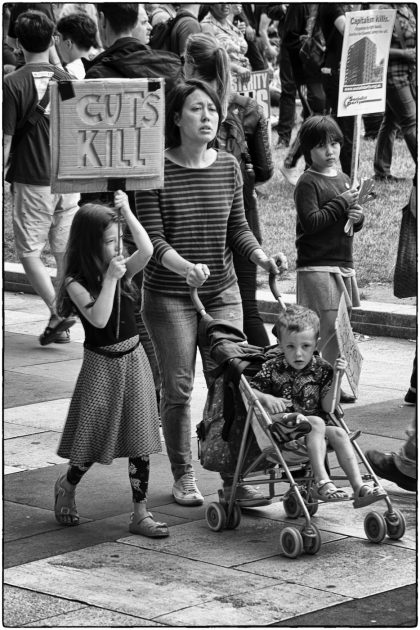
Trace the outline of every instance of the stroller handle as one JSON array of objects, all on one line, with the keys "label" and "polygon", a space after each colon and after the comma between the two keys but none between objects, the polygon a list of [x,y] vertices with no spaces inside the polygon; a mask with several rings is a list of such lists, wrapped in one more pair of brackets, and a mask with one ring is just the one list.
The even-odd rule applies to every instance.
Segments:
[{"label": "stroller handle", "polygon": [[272,293],[274,297],[279,303],[280,307],[282,310],[286,310],[286,306],[283,300],[280,292],[278,288],[277,281],[278,276],[275,274],[269,274],[269,285]]},{"label": "stroller handle", "polygon": [[198,313],[202,314],[206,314],[205,308],[198,295],[198,289],[195,287],[190,287],[190,296],[193,304]]}]

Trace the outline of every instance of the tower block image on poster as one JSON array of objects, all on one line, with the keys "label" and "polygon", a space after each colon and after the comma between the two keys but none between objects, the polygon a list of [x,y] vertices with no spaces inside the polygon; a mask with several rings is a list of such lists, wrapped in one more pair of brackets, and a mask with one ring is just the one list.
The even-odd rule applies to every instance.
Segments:
[{"label": "tower block image on poster", "polygon": [[53,192],[65,193],[72,192],[101,192],[109,190],[110,180],[117,180],[120,188],[125,190],[162,188],[163,184],[164,162],[164,79],[93,79],[89,80],[51,83],[51,187]]}]

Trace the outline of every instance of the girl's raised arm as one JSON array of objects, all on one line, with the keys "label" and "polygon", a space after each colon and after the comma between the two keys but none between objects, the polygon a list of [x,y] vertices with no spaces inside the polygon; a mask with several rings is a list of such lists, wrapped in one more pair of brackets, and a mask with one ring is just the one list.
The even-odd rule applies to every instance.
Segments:
[{"label": "girl's raised arm", "polygon": [[116,208],[120,210],[123,217],[127,224],[137,248],[137,250],[130,257],[126,259],[127,277],[131,278],[144,268],[150,259],[153,253],[153,246],[147,233],[136,217],[135,217],[130,208],[127,195],[122,190],[117,190],[114,196],[114,204]]},{"label": "girl's raised arm", "polygon": [[66,288],[69,296],[72,301],[87,320],[94,326],[98,328],[104,328],[108,322],[112,312],[117,281],[127,273],[126,260],[122,255],[117,255],[111,259],[103,278],[102,287],[97,298],[94,301],[88,290],[78,282],[69,278]]}]

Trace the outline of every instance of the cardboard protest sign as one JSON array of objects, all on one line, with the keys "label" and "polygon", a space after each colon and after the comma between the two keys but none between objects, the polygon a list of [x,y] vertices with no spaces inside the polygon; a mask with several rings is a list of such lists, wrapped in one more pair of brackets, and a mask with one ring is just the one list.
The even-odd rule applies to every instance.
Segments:
[{"label": "cardboard protest sign", "polygon": [[250,80],[244,82],[236,75],[233,76],[232,81],[232,90],[242,95],[255,99],[263,109],[265,117],[270,121],[270,105],[269,82],[268,70],[251,72]]},{"label": "cardboard protest sign", "polygon": [[342,294],[339,305],[335,326],[336,333],[340,354],[346,359],[347,363],[346,375],[350,386],[355,396],[357,397],[358,387],[363,359],[353,334],[345,300],[344,294]]},{"label": "cardboard protest sign", "polygon": [[53,192],[65,193],[74,192],[102,192],[119,188],[126,190],[162,188],[164,175],[164,79],[142,79],[97,79],[68,81],[51,84],[51,117],[50,126],[51,164],[51,188]]},{"label": "cardboard protest sign", "polygon": [[390,44],[396,13],[395,9],[376,9],[361,11],[347,12],[342,51],[340,73],[338,108],[338,116],[348,116],[385,111],[386,85],[386,79]]}]

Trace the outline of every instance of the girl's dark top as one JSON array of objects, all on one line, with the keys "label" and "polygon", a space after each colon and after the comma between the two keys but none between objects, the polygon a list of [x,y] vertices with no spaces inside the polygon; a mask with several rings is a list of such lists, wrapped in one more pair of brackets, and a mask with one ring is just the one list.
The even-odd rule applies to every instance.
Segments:
[{"label": "girl's dark top", "polygon": [[138,333],[134,312],[134,301],[127,296],[121,293],[120,321],[119,338],[116,337],[117,327],[117,290],[115,294],[112,312],[107,324],[104,328],[98,328],[89,322],[78,309],[78,313],[85,332],[85,345],[96,347],[100,347],[112,345],[133,337],[137,335]]},{"label": "girl's dark top", "polygon": [[[297,213],[296,234],[297,260],[297,267],[318,266],[354,267],[353,260],[353,237],[349,237],[343,230],[348,219],[345,213],[347,205],[344,199],[339,195],[350,188],[350,178],[345,174],[339,171],[335,177],[327,176],[307,170],[302,174],[296,186],[294,196]],[[363,224],[363,219],[358,223],[354,224],[354,232],[360,231]]]}]

